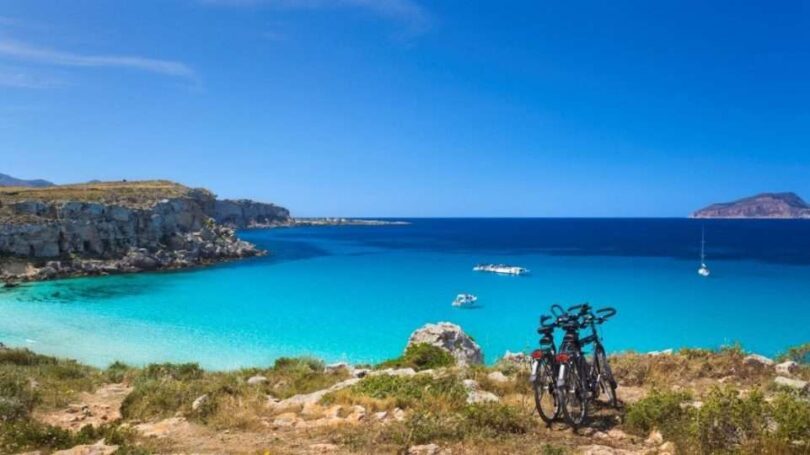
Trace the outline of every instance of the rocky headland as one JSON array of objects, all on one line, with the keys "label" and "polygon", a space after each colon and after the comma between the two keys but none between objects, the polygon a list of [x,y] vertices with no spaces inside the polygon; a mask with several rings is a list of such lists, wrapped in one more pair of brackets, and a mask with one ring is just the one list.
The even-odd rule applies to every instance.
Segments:
[{"label": "rocky headland", "polygon": [[693,213],[691,218],[743,218],[766,219],[810,219],[810,206],[800,197],[796,194],[791,192],[783,193],[764,193],[730,202],[712,204]]},{"label": "rocky headland", "polygon": [[253,245],[237,238],[234,229],[259,225],[281,225],[290,223],[289,211],[281,207],[244,200],[218,200],[209,190],[189,188],[169,181],[142,181],[138,182],[109,182],[41,187],[0,187],[0,278],[7,280],[38,280],[60,277],[119,273],[198,266],[225,260],[256,256],[266,253]]}]

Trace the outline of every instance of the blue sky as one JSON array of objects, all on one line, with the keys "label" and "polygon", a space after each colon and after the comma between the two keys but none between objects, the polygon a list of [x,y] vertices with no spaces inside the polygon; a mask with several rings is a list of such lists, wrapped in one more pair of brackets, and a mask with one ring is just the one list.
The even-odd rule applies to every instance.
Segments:
[{"label": "blue sky", "polygon": [[764,191],[795,191],[810,199],[810,2],[690,1],[517,1],[499,2],[395,0],[234,0],[70,1],[0,0],[0,171],[24,178],[45,178],[62,183],[101,179],[166,178],[209,188],[225,197],[245,197],[281,203],[300,216],[681,216],[705,204]]}]

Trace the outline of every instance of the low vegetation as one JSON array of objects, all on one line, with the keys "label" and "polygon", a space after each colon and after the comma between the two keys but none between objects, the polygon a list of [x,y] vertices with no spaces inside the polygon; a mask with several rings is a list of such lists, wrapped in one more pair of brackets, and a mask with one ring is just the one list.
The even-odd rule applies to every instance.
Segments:
[{"label": "low vegetation", "polygon": [[409,346],[401,357],[386,361],[380,364],[377,368],[412,368],[417,371],[454,366],[456,362],[453,356],[446,351],[430,344],[422,343]]},{"label": "low vegetation", "polygon": [[[527,371],[518,365],[457,367],[451,355],[432,347],[416,346],[398,358],[384,363],[353,385],[327,393],[319,403],[324,410],[336,406],[349,410],[361,405],[367,416],[352,424],[305,430],[294,438],[318,438],[357,452],[402,452],[412,445],[435,443],[462,453],[503,453],[524,452],[550,454],[570,453],[580,445],[605,444],[627,449],[651,448],[641,442],[657,430],[682,453],[807,453],[810,446],[810,397],[807,392],[774,387],[775,370],[747,362],[742,348],[731,347],[715,351],[687,349],[669,355],[625,354],[611,357],[621,396],[628,397],[623,411],[611,411],[595,405],[590,437],[566,431],[546,430],[534,412]],[[275,427],[273,421],[280,413],[268,407],[268,400],[280,400],[325,389],[352,376],[349,368],[328,367],[313,358],[280,358],[270,367],[224,372],[207,372],[195,364],[153,364],[139,369],[117,362],[102,370],[20,349],[0,348],[0,454],[34,450],[51,451],[103,440],[121,446],[119,453],[145,453],[152,443],[137,434],[132,425],[180,415],[215,435],[227,429],[267,439],[268,432],[299,431]],[[92,391],[104,384],[124,382],[132,388],[121,405],[122,420],[73,431],[48,425],[37,419],[42,412],[72,404],[80,392]],[[498,401],[469,402],[470,379],[481,392],[494,394]],[[788,350],[783,358],[805,361],[806,345]],[[614,429],[629,433],[632,437],[613,440],[594,436]],[[398,375],[384,374],[384,368],[412,368],[419,373]],[[792,371],[793,378],[807,378],[806,368]],[[372,413],[388,416],[377,420]]]}]

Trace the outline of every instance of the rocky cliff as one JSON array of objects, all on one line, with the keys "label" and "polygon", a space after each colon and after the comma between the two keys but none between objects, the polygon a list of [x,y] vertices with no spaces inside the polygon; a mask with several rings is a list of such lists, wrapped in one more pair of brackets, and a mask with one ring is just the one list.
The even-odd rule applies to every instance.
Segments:
[{"label": "rocky cliff", "polygon": [[[189,188],[167,181],[147,181],[56,186],[45,188],[0,188],[0,254],[4,257],[5,278],[36,279],[75,275],[124,272],[185,267],[262,254],[254,245],[237,239],[232,228],[218,223],[217,218],[238,227],[260,220],[271,220],[271,211],[278,218],[289,217],[285,209],[268,204],[258,204],[247,201],[219,201],[207,190]],[[227,216],[223,216],[222,207],[230,208]],[[20,268],[19,261],[29,261],[25,267]]]},{"label": "rocky cliff", "polygon": [[802,218],[810,218],[810,206],[795,193],[787,192],[785,193],[764,193],[731,202],[714,204],[694,212],[690,217],[697,218],[772,218],[779,219]]},{"label": "rocky cliff", "polygon": [[289,211],[285,208],[273,204],[265,203],[261,203],[245,199],[238,200],[216,200],[214,204],[212,216],[218,223],[236,228],[270,227],[290,224],[292,220]]}]

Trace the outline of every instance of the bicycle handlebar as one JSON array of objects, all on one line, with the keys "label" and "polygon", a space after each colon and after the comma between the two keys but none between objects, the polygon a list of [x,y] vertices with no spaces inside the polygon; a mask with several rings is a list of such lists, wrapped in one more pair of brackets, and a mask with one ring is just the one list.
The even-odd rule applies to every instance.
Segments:
[{"label": "bicycle handlebar", "polygon": [[577,312],[579,316],[580,315],[583,315],[588,313],[591,309],[590,305],[586,302],[586,303],[575,305],[568,308],[568,312],[570,313]]},{"label": "bicycle handlebar", "polygon": [[557,317],[558,318],[563,315],[567,313],[566,312],[564,308],[558,304],[553,304],[550,309],[553,316]]},{"label": "bicycle handlebar", "polygon": [[540,319],[540,326],[543,327],[551,327],[555,324],[546,324],[546,320],[547,321],[553,317],[546,315],[542,315]]},{"label": "bicycle handlebar", "polygon": [[615,315],[617,311],[614,308],[610,307],[606,307],[601,309],[600,309],[595,312],[602,320],[606,320]]}]

